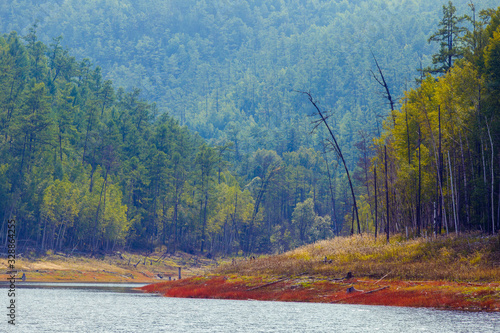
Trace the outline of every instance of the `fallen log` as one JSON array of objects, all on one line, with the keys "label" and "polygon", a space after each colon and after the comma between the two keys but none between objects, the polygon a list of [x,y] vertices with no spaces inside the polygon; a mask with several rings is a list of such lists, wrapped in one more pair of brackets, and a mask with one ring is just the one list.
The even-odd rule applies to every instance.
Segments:
[{"label": "fallen log", "polygon": [[392,273],[392,271],[388,273],[382,277],[382,278],[375,282],[375,284],[377,284],[390,274]]},{"label": "fallen log", "polygon": [[246,290],[246,291],[250,291],[266,287],[286,280],[289,278],[283,278],[281,279],[280,279],[276,281],[271,282],[263,285],[251,288]]},{"label": "fallen log", "polygon": [[337,303],[354,297],[368,294],[372,293],[389,288],[389,286],[385,286],[372,290],[368,291],[353,295],[337,300],[332,301],[329,303]]}]

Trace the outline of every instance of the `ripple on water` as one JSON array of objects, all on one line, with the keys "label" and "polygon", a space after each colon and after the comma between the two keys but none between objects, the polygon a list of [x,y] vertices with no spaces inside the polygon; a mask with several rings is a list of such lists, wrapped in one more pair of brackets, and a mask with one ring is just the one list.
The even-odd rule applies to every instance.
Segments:
[{"label": "ripple on water", "polygon": [[[65,285],[61,289],[54,286],[24,289],[18,289],[16,300],[17,307],[16,320],[18,324],[13,331],[30,333],[43,332],[229,332],[285,332],[289,333],[316,332],[433,332],[446,333],[469,332],[500,332],[500,313],[478,313],[395,307],[331,304],[220,300],[167,298],[155,295],[130,292],[132,287],[111,284],[107,285],[87,284],[83,286]],[[0,325],[0,331],[7,326],[6,321]]]}]

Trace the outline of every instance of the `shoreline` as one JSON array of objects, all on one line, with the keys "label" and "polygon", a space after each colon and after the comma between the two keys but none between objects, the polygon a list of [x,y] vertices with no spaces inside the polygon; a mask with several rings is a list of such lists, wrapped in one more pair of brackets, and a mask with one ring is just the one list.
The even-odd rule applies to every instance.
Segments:
[{"label": "shoreline", "polygon": [[[149,283],[160,281],[152,277],[145,276],[141,276],[138,274],[131,276],[121,276],[105,272],[94,271],[96,272],[76,272],[68,270],[62,271],[40,272],[23,271],[22,271],[16,275],[16,283],[22,284],[37,283],[114,283],[136,283],[140,284]],[[10,275],[1,273],[0,278],[2,280],[7,280]],[[23,272],[25,273],[29,280],[22,281],[21,278]]]},{"label": "shoreline", "polygon": [[325,303],[336,304],[355,304],[430,308],[448,310],[484,312],[500,312],[500,283],[478,283],[435,281],[373,280],[359,278],[354,278],[342,280],[334,280],[316,277],[267,277],[229,275],[214,275],[210,276],[199,276],[176,281],[155,283],[139,288],[145,292],[161,294],[168,297],[223,299],[301,302]]},{"label": "shoreline", "polygon": [[[396,236],[389,243],[359,235],[348,237],[339,237],[307,245],[282,254],[253,257],[234,257],[214,259],[180,252],[170,254],[164,250],[146,254],[116,252],[100,256],[74,256],[62,253],[53,253],[31,258],[23,257],[16,260],[14,267],[4,258],[0,259],[0,279],[7,281],[15,274],[15,280],[21,282],[24,275],[26,282],[93,283],[135,283],[148,284],[140,290],[161,294],[168,297],[187,297],[228,299],[309,302],[421,307],[456,310],[500,312],[500,236],[483,236],[471,235],[443,237],[431,240],[427,239],[402,240]],[[183,278],[178,280],[181,269]]]},{"label": "shoreline", "polygon": [[[158,278],[158,274],[151,270],[126,270],[122,267],[115,266],[114,269],[74,270],[68,265],[67,269],[46,270],[31,270],[26,267],[17,271],[16,282],[19,287],[29,287],[31,283],[66,283],[95,283],[99,284],[116,283],[127,283],[140,285],[136,289],[143,292],[158,293],[168,297],[225,299],[324,303],[339,304],[356,304],[431,308],[449,310],[491,312],[500,312],[500,281],[484,282],[417,281],[394,279],[372,279],[361,277],[353,277],[341,279],[334,279],[315,275],[281,276],[226,274],[202,275],[200,271],[185,269],[182,280],[175,279],[171,281]],[[7,282],[10,275],[0,271],[0,279]],[[27,276],[26,281],[20,280],[24,272]],[[169,276],[174,276],[172,270]]]},{"label": "shoreline", "polygon": [[[269,278],[242,276],[212,275],[210,276],[194,276],[179,280],[171,281],[106,280],[102,279],[97,281],[78,280],[51,279],[24,281],[16,280],[16,287],[27,288],[45,283],[49,284],[66,283],[73,284],[84,283],[107,284],[118,283],[139,285],[133,289],[144,292],[160,294],[167,297],[219,299],[264,301],[305,302],[313,303],[352,304],[430,308],[445,310],[479,312],[495,312],[500,313],[500,282],[484,283],[478,283],[438,281],[414,281],[394,280],[380,281],[353,278],[348,280],[336,281],[314,277],[280,278],[273,277]],[[350,288],[354,288],[350,293],[346,290]]]},{"label": "shoreline", "polygon": [[0,281],[7,281],[14,272],[16,281],[21,283],[24,274],[26,282],[40,282],[83,283],[87,282],[110,283],[150,283],[167,280],[171,278],[177,279],[179,267],[182,267],[182,277],[188,277],[202,274],[213,267],[214,262],[180,252],[172,255],[161,253],[154,253],[146,256],[137,254],[126,253],[104,256],[100,258],[93,258],[86,256],[71,256],[60,254],[52,254],[34,259],[22,258],[17,259],[15,265],[12,269],[8,266],[6,258],[0,258]]}]

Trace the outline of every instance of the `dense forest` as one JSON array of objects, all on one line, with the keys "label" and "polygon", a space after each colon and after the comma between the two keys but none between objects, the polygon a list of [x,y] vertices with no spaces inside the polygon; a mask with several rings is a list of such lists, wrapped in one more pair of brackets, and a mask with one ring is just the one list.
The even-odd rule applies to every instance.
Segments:
[{"label": "dense forest", "polygon": [[[280,157],[284,152],[295,151],[302,146],[321,151],[321,138],[310,137],[311,126],[304,119],[310,112],[308,101],[293,91],[309,91],[327,108],[336,114],[334,128],[341,142],[349,148],[363,139],[363,135],[353,128],[362,129],[371,136],[380,134],[380,118],[387,115],[388,106],[380,96],[382,91],[371,77],[370,70],[375,70],[372,51],[382,67],[396,102],[403,96],[403,91],[413,87],[420,66],[430,66],[432,56],[438,49],[437,44],[426,42],[438,25],[442,4],[432,0],[349,0],[243,0],[234,1],[176,0],[167,1],[133,0],[116,1],[112,0],[85,1],[67,0],[17,0],[0,3],[0,31],[7,33],[13,30],[24,36],[36,21],[38,38],[49,46],[55,37],[77,59],[88,58],[92,64],[101,67],[104,78],[129,91],[138,87],[144,100],[155,103],[160,113],[167,112],[213,145],[233,141],[237,160],[259,149],[275,150]],[[346,149],[345,154],[350,167],[354,168],[359,155],[356,149]],[[472,15],[467,0],[458,0],[455,4],[459,13]],[[474,2],[479,10],[498,5],[495,0],[483,0]]]},{"label": "dense forest", "polygon": [[[437,77],[425,76],[417,88],[405,92],[400,110],[396,110],[385,122],[383,134],[375,141],[376,156],[372,160],[370,174],[379,168],[377,181],[374,176],[370,182],[374,187],[376,182],[383,193],[379,199],[384,204],[385,224],[390,226],[390,230],[401,231],[403,226],[410,227],[419,236],[423,230],[437,234],[473,230],[494,233],[500,229],[500,157],[498,148],[500,141],[500,8],[483,11],[469,17],[459,16],[451,2],[444,7],[439,27],[429,40],[440,41],[440,48],[433,58],[433,65],[428,68],[428,72],[435,73]],[[473,30],[465,29],[462,23],[470,19],[473,23]]]},{"label": "dense forest", "polygon": [[260,149],[251,154],[243,175],[235,175],[228,170],[229,165],[227,157],[233,150],[233,142],[210,146],[167,114],[159,114],[156,106],[140,99],[138,89],[128,92],[114,88],[111,81],[103,80],[100,68],[91,66],[87,60],[76,61],[56,41],[48,46],[37,40],[36,30],[32,28],[22,40],[15,32],[0,38],[2,75],[1,90],[2,110],[1,127],[2,147],[2,207],[4,238],[7,219],[18,219],[18,238],[34,248],[62,250],[69,247],[80,250],[112,249],[116,244],[142,249],[162,245],[174,250],[219,252],[279,250],[332,235],[331,221],[327,214],[329,210],[327,165],[318,152],[305,148],[279,155],[271,150]]},{"label": "dense forest", "polygon": [[[226,1],[113,2],[37,1],[20,0],[1,5],[0,74],[0,186],[1,242],[5,243],[7,219],[17,219],[20,247],[41,250],[98,251],[116,248],[151,249],[158,246],[195,253],[222,254],[284,251],[299,245],[349,232],[406,232],[412,235],[473,230],[496,233],[500,227],[500,171],[499,136],[500,10],[482,11],[465,3],[445,6],[428,1],[241,1],[231,4]],[[354,198],[349,190],[349,179],[323,125],[310,115],[315,109],[301,91],[308,91],[326,114],[352,175]]]}]

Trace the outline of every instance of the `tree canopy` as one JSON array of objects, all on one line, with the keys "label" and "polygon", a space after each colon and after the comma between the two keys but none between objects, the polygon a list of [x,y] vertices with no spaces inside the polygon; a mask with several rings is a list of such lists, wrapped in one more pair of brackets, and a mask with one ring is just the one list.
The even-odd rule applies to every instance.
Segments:
[{"label": "tree canopy", "polygon": [[[19,1],[0,4],[0,27],[5,33],[0,38],[0,187],[1,240],[5,240],[7,219],[17,219],[20,245],[40,251],[57,250],[101,251],[121,247],[150,250],[158,246],[195,253],[222,253],[281,252],[305,243],[354,231],[354,214],[358,232],[405,232],[416,234],[478,230],[497,233],[500,228],[499,108],[500,104],[500,9],[475,10],[489,1],[469,7],[465,1],[443,6],[432,1],[241,1],[237,2],[175,1]],[[316,110],[298,91],[310,91],[342,150],[342,161],[326,143],[329,135],[323,126],[314,131],[314,119],[308,116]],[[415,80],[418,70],[434,63],[433,73]],[[391,110],[380,95],[390,96]]]}]

